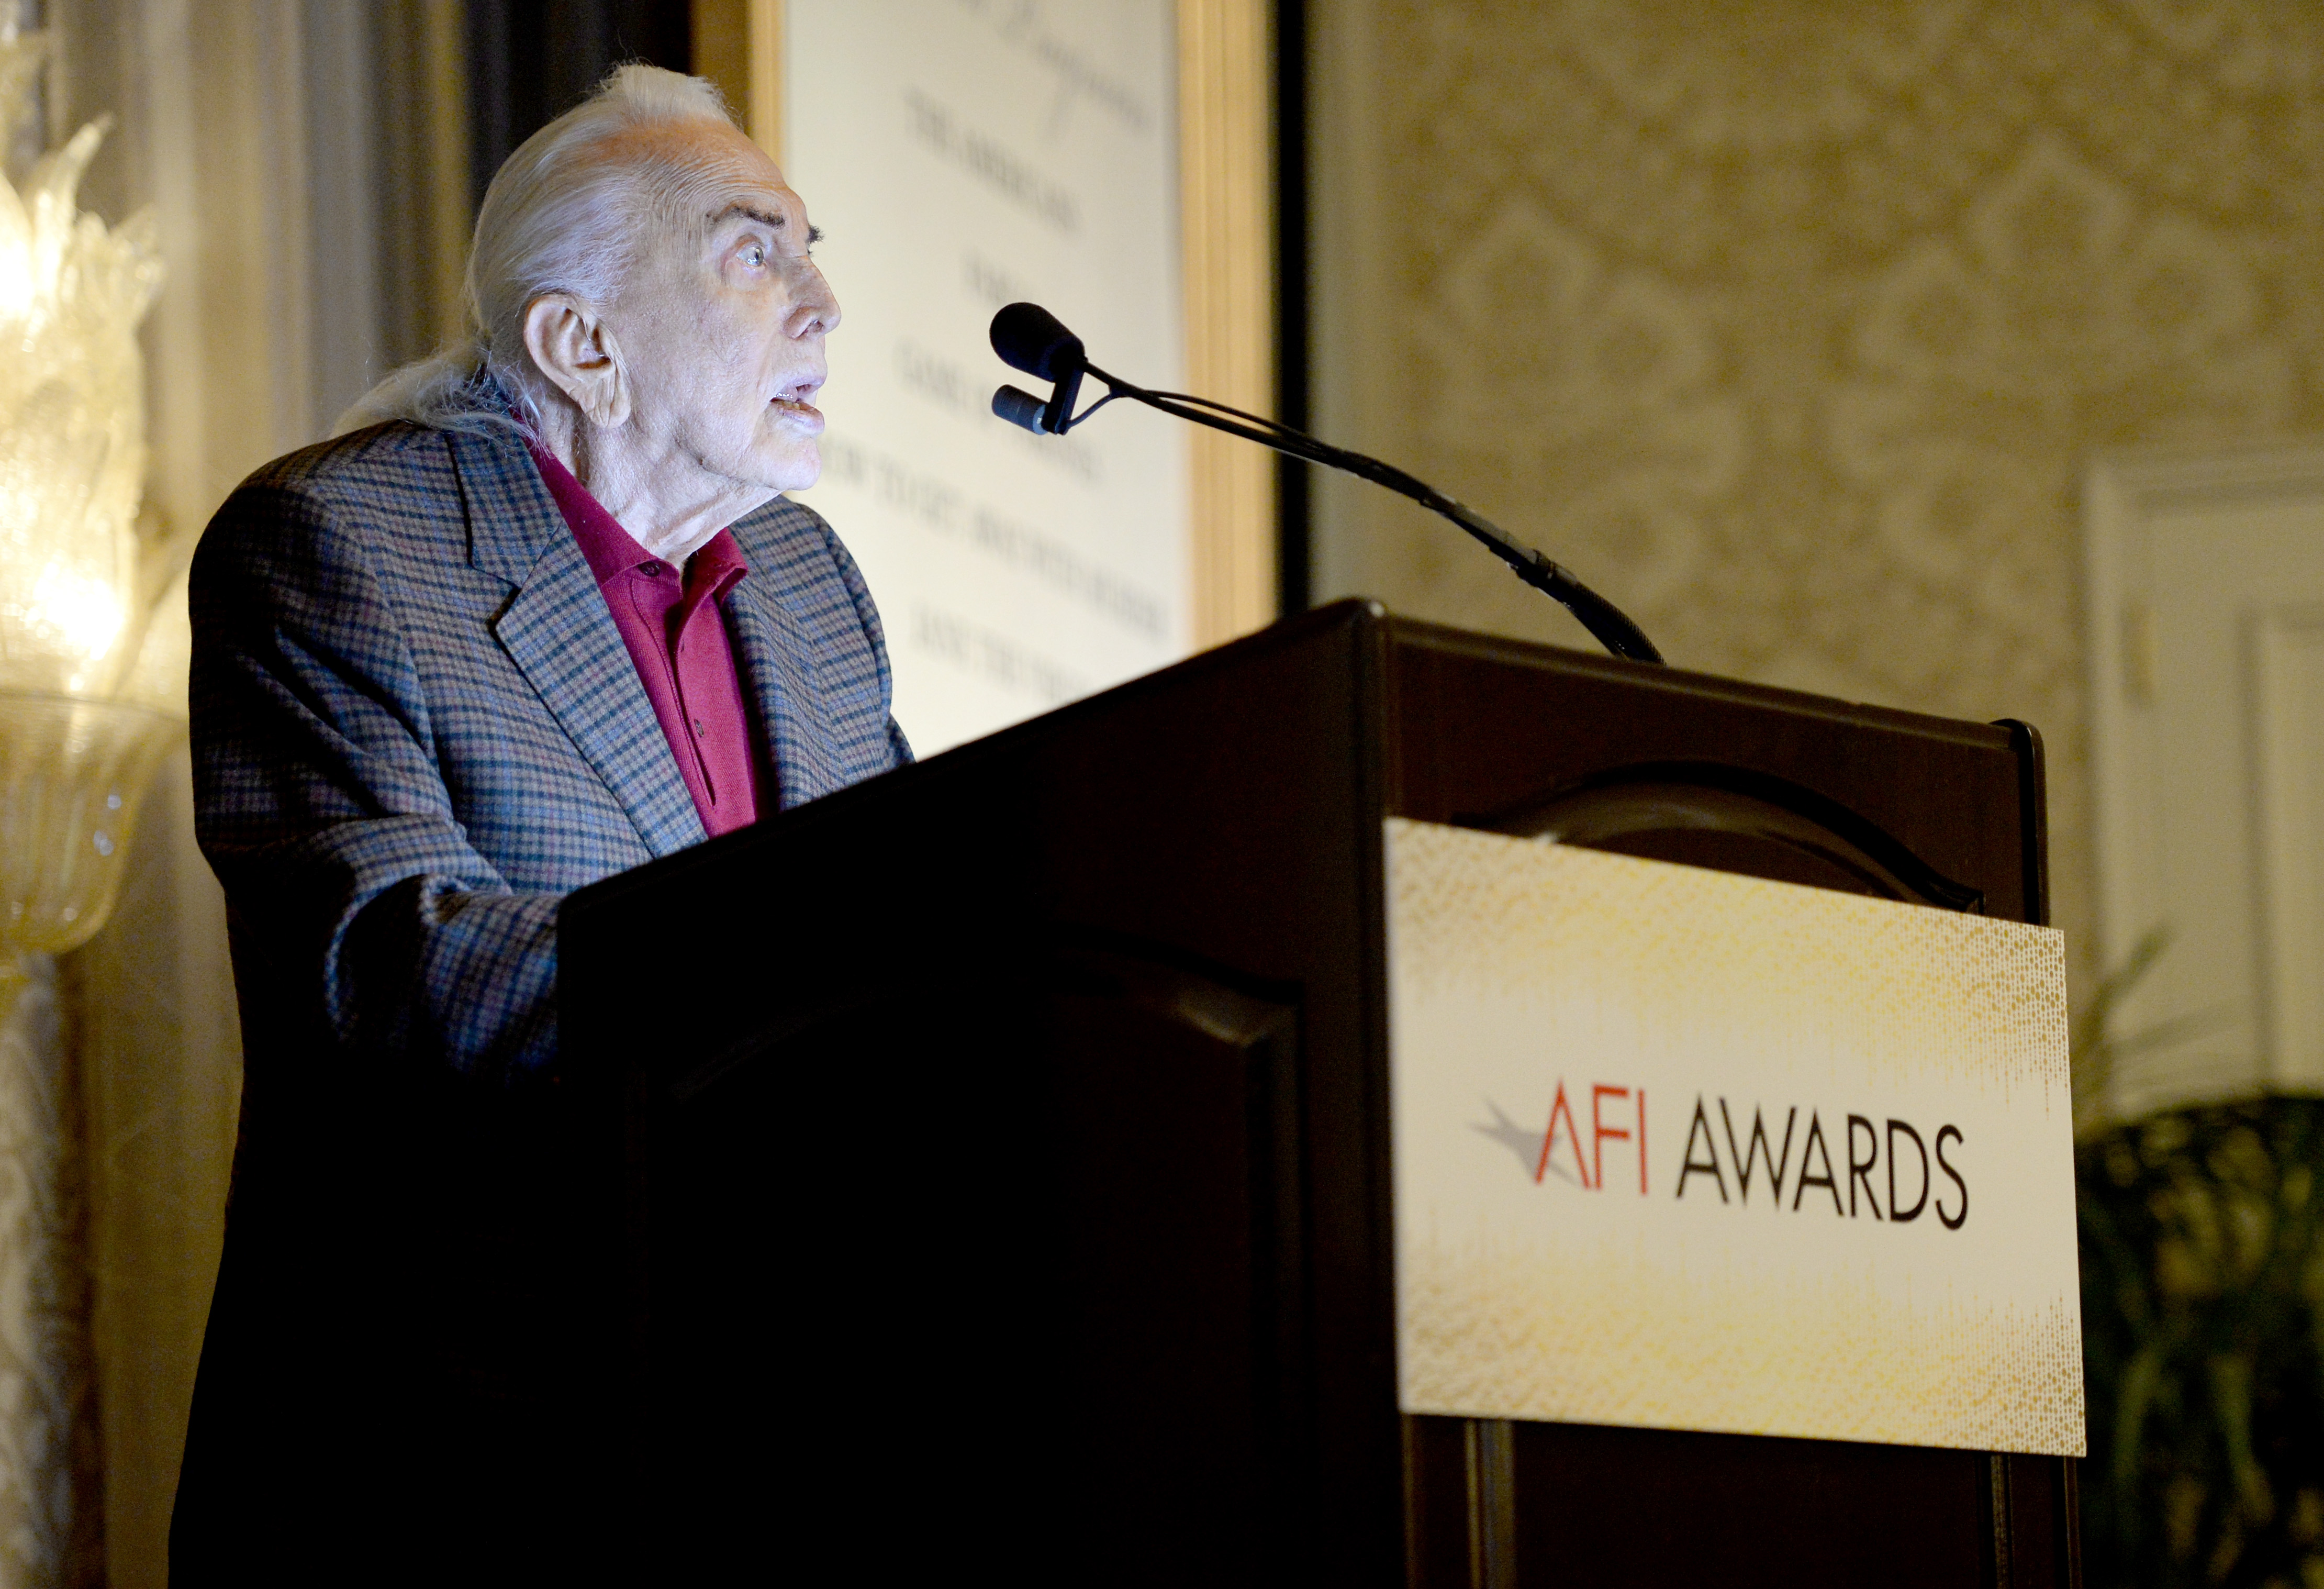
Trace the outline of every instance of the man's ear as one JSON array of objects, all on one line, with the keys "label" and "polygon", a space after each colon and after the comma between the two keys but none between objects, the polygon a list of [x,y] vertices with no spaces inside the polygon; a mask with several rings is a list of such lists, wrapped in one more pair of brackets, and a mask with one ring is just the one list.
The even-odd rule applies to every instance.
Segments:
[{"label": "man's ear", "polygon": [[625,365],[612,330],[586,302],[564,293],[549,293],[533,300],[527,308],[524,324],[525,344],[537,366],[595,427],[615,429],[629,418],[632,402]]}]

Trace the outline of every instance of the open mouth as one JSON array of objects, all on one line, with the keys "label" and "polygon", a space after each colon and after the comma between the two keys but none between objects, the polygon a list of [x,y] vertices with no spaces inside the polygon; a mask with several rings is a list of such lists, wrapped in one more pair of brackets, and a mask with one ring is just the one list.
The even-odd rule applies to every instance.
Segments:
[{"label": "open mouth", "polygon": [[824,417],[809,400],[818,392],[822,382],[819,378],[804,378],[783,386],[770,401],[770,406],[786,418],[819,430],[824,422]]}]

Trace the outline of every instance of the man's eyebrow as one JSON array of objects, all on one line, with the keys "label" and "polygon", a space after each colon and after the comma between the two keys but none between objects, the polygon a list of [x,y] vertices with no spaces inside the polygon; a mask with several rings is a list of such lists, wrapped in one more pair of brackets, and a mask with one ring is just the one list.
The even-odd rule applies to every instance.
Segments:
[{"label": "man's eyebrow", "polygon": [[745,202],[732,203],[710,217],[711,223],[714,226],[734,216],[740,215],[757,221],[770,227],[780,228],[787,225],[785,217]]}]

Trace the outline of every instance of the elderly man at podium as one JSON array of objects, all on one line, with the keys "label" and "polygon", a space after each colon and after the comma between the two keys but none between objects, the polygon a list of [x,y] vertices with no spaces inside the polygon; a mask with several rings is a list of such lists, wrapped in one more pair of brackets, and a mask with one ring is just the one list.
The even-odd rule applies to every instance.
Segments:
[{"label": "elderly man at podium", "polygon": [[[468,273],[473,340],[383,382],[334,439],[261,468],[219,510],[194,563],[193,740],[200,843],[226,891],[247,1069],[226,1244],[206,1340],[171,1539],[178,1583],[558,1581],[586,1571],[586,1494],[593,1431],[610,1426],[534,1234],[556,1222],[538,1144],[559,1096],[556,923],[565,893],[905,762],[880,622],[861,574],[827,523],[779,494],[816,480],[826,337],[840,320],[801,201],[701,81],[633,65],[520,147],[493,180],[477,220]],[[688,981],[687,921],[639,921],[633,976],[641,1002],[717,1001],[748,993]],[[768,910],[814,911],[813,900],[768,900]]]}]

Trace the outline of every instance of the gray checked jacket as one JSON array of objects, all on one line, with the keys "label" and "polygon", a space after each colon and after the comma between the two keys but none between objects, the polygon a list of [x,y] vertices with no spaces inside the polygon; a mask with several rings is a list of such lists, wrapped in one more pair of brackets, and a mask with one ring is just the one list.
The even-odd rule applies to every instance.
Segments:
[{"label": "gray checked jacket", "polygon": [[[194,563],[191,707],[199,841],[234,906],[237,947],[306,997],[337,1041],[372,1050],[419,1052],[464,1072],[505,1072],[549,1064],[554,1053],[555,913],[563,893],[704,839],[706,834],[589,568],[519,439],[389,424],[290,456],[252,476],[224,504]],[[905,762],[909,752],[890,713],[890,676],[880,621],[858,569],[827,523],[781,498],[733,527],[751,570],[724,600],[725,615],[784,809]]]},{"label": "gray checked jacket", "polygon": [[[527,1309],[504,1206],[528,1191],[493,1179],[498,1143],[557,1083],[557,910],[567,892],[704,840],[704,830],[596,581],[519,438],[389,423],[285,457],[244,481],[208,526],[193,563],[191,714],[198,842],[226,889],[245,1052],[244,1109],[225,1259],[204,1350],[171,1547],[178,1583],[358,1582],[352,1559],[318,1559],[395,1510],[406,1540],[458,1522],[485,1528],[560,1420],[509,1372],[555,1326]],[[878,615],[854,561],[816,513],[780,499],[733,526],[750,568],[723,601],[744,689],[781,808],[788,808],[907,762]],[[740,996],[686,985],[682,923],[641,923],[638,983],[641,997]]]}]

